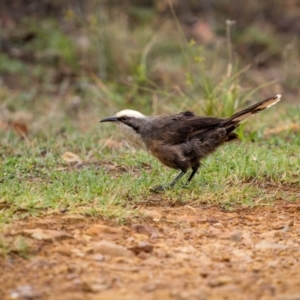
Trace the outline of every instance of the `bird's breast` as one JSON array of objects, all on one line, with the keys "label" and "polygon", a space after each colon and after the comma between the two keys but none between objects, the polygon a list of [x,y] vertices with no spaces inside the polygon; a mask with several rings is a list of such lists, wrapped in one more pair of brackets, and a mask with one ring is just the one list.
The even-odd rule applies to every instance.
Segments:
[{"label": "bird's breast", "polygon": [[128,140],[131,143],[135,146],[136,146],[140,148],[146,149],[146,146],[143,140],[139,134],[132,128],[124,124],[121,123],[117,125],[119,127],[121,131]]}]

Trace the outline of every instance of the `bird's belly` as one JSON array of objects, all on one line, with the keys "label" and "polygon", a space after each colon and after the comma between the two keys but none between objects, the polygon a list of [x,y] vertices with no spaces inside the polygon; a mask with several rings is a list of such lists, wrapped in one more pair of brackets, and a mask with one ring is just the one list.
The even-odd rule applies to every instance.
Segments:
[{"label": "bird's belly", "polygon": [[155,156],[161,163],[170,168],[177,169],[185,169],[189,167],[189,165],[188,161],[182,154],[179,147],[168,145],[160,144],[159,141],[148,147],[148,149],[154,157]]},{"label": "bird's belly", "polygon": [[177,169],[177,168],[174,164],[172,160],[168,157],[166,153],[162,153],[156,150],[150,150],[151,154],[158,159],[161,163],[170,168],[174,168]]}]

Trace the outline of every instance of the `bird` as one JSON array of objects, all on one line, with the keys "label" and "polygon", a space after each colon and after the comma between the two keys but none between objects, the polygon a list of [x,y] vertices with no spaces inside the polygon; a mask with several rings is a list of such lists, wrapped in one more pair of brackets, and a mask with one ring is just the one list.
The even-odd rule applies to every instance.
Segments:
[{"label": "bird", "polygon": [[191,173],[187,180],[187,184],[191,181],[200,168],[202,159],[211,154],[220,146],[225,143],[238,140],[238,135],[233,131],[248,117],[272,106],[280,101],[281,95],[278,95],[268,98],[234,114],[230,117],[226,118],[219,118],[207,116],[198,116],[190,110],[170,115],[147,116],[135,110],[127,109],[120,111],[113,116],[102,119],[100,122],[111,122],[116,123],[125,136],[139,146],[146,149],[163,164],[170,168],[180,170],[180,172],[170,184],[166,186],[157,186],[150,189],[153,192],[160,192],[165,191],[171,188],[191,169]]}]

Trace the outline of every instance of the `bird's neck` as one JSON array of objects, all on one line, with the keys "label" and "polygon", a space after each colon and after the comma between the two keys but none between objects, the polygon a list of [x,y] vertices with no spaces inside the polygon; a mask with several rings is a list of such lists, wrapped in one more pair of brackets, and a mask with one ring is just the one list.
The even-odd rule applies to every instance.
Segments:
[{"label": "bird's neck", "polygon": [[130,142],[135,146],[140,147],[138,148],[143,148],[145,149],[146,147],[144,142],[140,135],[132,128],[131,127],[121,123],[119,123],[118,126],[119,127],[121,131]]}]

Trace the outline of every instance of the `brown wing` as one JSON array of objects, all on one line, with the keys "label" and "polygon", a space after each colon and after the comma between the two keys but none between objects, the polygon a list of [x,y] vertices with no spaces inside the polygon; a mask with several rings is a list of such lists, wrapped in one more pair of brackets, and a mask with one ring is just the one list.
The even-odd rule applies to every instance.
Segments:
[{"label": "brown wing", "polygon": [[173,115],[165,116],[160,116],[159,122],[153,122],[152,130],[153,134],[152,138],[157,140],[161,140],[169,144],[179,144],[184,142],[202,132],[215,126],[219,124],[223,119],[209,117],[195,116],[195,114],[189,111],[183,112]]}]

